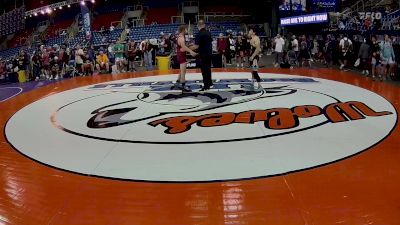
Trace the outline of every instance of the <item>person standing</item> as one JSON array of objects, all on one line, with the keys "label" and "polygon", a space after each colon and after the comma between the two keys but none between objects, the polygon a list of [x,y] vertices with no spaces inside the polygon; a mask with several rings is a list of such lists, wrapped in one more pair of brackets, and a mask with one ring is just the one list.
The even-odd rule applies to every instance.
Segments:
[{"label": "person standing", "polygon": [[250,29],[249,32],[250,41],[251,49],[251,54],[249,59],[250,65],[252,69],[253,87],[254,89],[254,80],[257,81],[258,85],[257,89],[262,89],[261,83],[261,79],[258,73],[259,64],[258,66],[259,59],[259,55],[261,51],[260,42],[260,40],[253,29]]},{"label": "person standing", "polygon": [[222,67],[226,67],[227,63],[227,58],[226,58],[228,46],[228,41],[225,36],[224,38],[223,32],[222,34],[221,32],[217,40],[217,48],[220,55],[221,53],[222,61]]},{"label": "person standing", "polygon": [[389,79],[389,77],[392,78],[394,77],[395,66],[396,66],[395,60],[395,56],[391,38],[387,35],[384,35],[384,39],[380,44],[381,55],[382,59],[382,63],[384,66],[384,74],[383,72],[384,79]]},{"label": "person standing", "polygon": [[235,48],[236,52],[236,56],[237,68],[242,67],[240,68],[244,68],[244,56],[245,46],[242,36],[238,36],[237,39]]},{"label": "person standing", "polygon": [[275,49],[274,50],[276,55],[275,58],[275,67],[278,67],[282,61],[283,55],[283,47],[285,43],[284,39],[282,38],[280,34],[278,34],[275,39],[274,42]]},{"label": "person standing", "polygon": [[187,52],[191,54],[194,58],[197,54],[186,45],[185,36],[187,35],[188,31],[187,26],[182,24],[179,28],[179,35],[177,41],[177,51],[176,49],[178,62],[180,65],[180,73],[177,80],[176,87],[183,91],[184,92],[190,92],[191,90],[185,86],[186,82],[185,76],[186,74],[187,61],[186,54]]},{"label": "person standing", "polygon": [[358,54],[358,58],[360,59],[361,63],[362,70],[362,74],[368,76],[369,74],[368,66],[368,62],[370,51],[370,47],[365,38],[363,41],[363,42],[360,47]]},{"label": "person standing", "polygon": [[380,58],[380,48],[379,44],[375,35],[374,34],[371,38],[371,67],[372,79],[375,80],[376,76],[377,69],[380,65],[379,66]]},{"label": "person standing", "polygon": [[201,91],[207,91],[213,86],[211,69],[212,59],[212,44],[213,40],[210,32],[206,30],[206,26],[204,20],[199,20],[197,25],[199,32],[196,36],[195,39],[195,45],[190,48],[193,50],[197,50],[200,57],[200,62],[202,75],[203,77],[203,83],[204,85]]},{"label": "person standing", "polygon": [[116,45],[113,48],[113,50],[115,54],[115,63],[117,67],[117,69],[119,73],[123,73],[125,72],[124,68],[125,60],[124,55],[125,51],[125,47],[123,43],[120,41],[118,41]]},{"label": "person standing", "polygon": [[311,56],[309,50],[309,45],[307,41],[307,39],[305,35],[304,34],[301,38],[300,36],[300,51],[298,61],[300,66],[302,67],[306,65],[310,67],[311,67]]},{"label": "person standing", "polygon": [[[78,71],[79,75],[82,75],[83,73],[84,54],[84,52],[80,45],[77,45],[75,53],[75,58],[76,70]],[[44,64],[45,65],[45,69],[48,70],[50,65],[49,55],[48,57],[46,54],[46,60]],[[48,64],[47,62],[48,60]]]},{"label": "person standing", "polygon": [[150,40],[148,39],[147,38],[143,49],[144,59],[144,63],[148,71],[154,70],[153,69],[153,61],[152,54],[154,50],[154,49],[153,45],[150,44]]},{"label": "person standing", "polygon": [[40,57],[38,52],[34,52],[32,57],[31,60],[32,67],[33,73],[33,77],[37,82],[40,78]]},{"label": "person standing", "polygon": [[291,42],[293,51],[295,52],[297,64],[298,64],[299,52],[299,43],[295,35],[292,36],[292,40]]},{"label": "person standing", "polygon": [[135,64],[135,60],[137,51],[137,47],[135,42],[133,41],[129,41],[127,52],[128,60],[128,71],[132,72],[136,71]]},{"label": "person standing", "polygon": [[353,44],[350,39],[346,36],[340,41],[339,46],[339,48],[341,52],[341,58],[339,61],[341,65],[340,68],[342,70],[347,66],[349,59],[350,61],[350,56],[353,48]]}]

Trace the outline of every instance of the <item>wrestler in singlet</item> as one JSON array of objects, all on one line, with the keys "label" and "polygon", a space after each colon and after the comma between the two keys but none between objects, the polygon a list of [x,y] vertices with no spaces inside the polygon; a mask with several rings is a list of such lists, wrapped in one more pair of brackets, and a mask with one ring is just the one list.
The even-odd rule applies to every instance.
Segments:
[{"label": "wrestler in singlet", "polygon": [[[179,64],[185,64],[187,63],[187,59],[186,52],[180,45],[178,41],[177,46],[177,59]],[[178,39],[181,38],[185,39],[185,37],[184,36],[180,34],[178,37]]]}]

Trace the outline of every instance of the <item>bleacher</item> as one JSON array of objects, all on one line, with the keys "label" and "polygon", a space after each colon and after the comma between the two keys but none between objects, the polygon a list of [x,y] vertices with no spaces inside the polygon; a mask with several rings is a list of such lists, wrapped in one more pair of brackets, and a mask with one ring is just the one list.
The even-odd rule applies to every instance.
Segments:
[{"label": "bleacher", "polygon": [[[136,27],[132,29],[128,38],[136,41],[140,41],[146,39],[159,38],[161,32],[168,34],[175,34],[178,29],[179,24],[159,24],[157,25],[153,25],[140,27]],[[233,32],[240,32],[240,24],[237,22],[223,22],[221,23],[211,23],[207,24],[213,37],[217,37],[221,33],[225,33],[229,30]],[[104,45],[109,43],[109,41],[115,40],[119,40],[123,29],[115,29],[114,31],[107,33],[93,32],[93,44],[96,46]],[[11,48],[4,51],[0,52],[0,56],[4,58],[10,58],[17,54],[22,47],[14,47],[16,48]],[[74,47],[78,44],[85,43],[85,36],[83,32],[80,32],[75,38],[71,39],[68,44],[72,47]],[[67,41],[67,37],[53,37],[47,40],[47,45],[52,46],[56,44],[59,45],[63,44]],[[32,47],[28,53],[32,53],[35,46]],[[195,28],[194,35],[198,32]]]},{"label": "bleacher", "polygon": [[93,23],[93,30],[97,31],[101,29],[104,26],[106,30],[107,29],[110,27],[111,23],[112,22],[116,21],[120,21],[123,15],[123,13],[121,12],[113,12],[105,14],[100,14],[95,17]]},{"label": "bleacher", "polygon": [[[380,30],[393,30],[394,21],[395,23],[400,17],[400,11],[396,11],[395,13],[388,14],[382,17],[381,21],[381,25]],[[355,21],[349,20],[344,23],[345,27],[342,29],[340,30],[350,31],[354,30],[361,31],[363,32],[367,30],[364,25],[364,21],[360,21],[360,23],[356,23]]]},{"label": "bleacher", "polygon": [[116,29],[110,32],[93,32],[93,44],[94,46],[98,46],[107,44],[111,41],[115,41],[119,40],[123,31],[123,29]]},{"label": "bleacher", "polygon": [[[129,38],[137,41],[147,39],[155,38],[159,38],[161,32],[166,34],[170,33],[171,34],[175,34],[178,29],[179,24],[160,24],[156,25],[153,25],[141,27],[137,27],[133,29],[130,33]],[[221,33],[226,33],[227,30],[231,30],[233,32],[240,32],[240,24],[237,22],[222,22],[220,23],[211,23],[207,24],[213,37],[217,37]],[[194,30],[194,36],[198,32],[195,28]]]},{"label": "bleacher", "polygon": [[22,47],[14,47],[16,48],[11,48],[3,51],[1,52],[0,53],[0,57],[4,59],[9,59],[13,57],[18,54],[21,48]]},{"label": "bleacher", "polygon": [[173,16],[177,16],[178,12],[178,11],[177,7],[171,7],[167,8],[154,8],[149,10],[145,22],[146,25],[149,25],[155,22],[159,24],[167,24],[171,23],[171,17]]},{"label": "bleacher", "polygon": [[21,46],[19,45],[24,44],[26,39],[31,35],[34,30],[33,28],[29,28],[31,29],[27,29],[16,34],[15,35],[8,43],[8,46],[14,47]]},{"label": "bleacher", "polygon": [[64,29],[67,29],[73,22],[73,20],[68,20],[58,23],[54,24],[49,27],[47,31],[49,38],[54,38],[59,36],[59,32]]}]

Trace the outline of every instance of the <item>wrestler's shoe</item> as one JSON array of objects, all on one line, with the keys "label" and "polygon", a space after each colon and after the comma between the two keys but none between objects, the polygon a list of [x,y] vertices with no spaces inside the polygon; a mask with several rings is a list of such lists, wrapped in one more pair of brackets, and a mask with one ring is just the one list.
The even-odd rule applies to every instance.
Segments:
[{"label": "wrestler's shoe", "polygon": [[186,87],[180,87],[180,90],[182,90],[182,93],[189,93],[193,91],[189,88],[185,86]]},{"label": "wrestler's shoe", "polygon": [[182,87],[181,83],[177,81],[172,87],[171,89],[174,90],[181,90],[182,88]]}]

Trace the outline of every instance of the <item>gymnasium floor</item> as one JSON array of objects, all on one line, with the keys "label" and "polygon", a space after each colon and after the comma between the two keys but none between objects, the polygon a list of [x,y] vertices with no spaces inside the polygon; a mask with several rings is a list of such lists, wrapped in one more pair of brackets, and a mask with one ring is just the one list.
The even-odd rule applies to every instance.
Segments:
[{"label": "gymnasium floor", "polygon": [[4,128],[0,137],[0,224],[47,225],[157,225],[215,225],[219,224],[276,225],[380,224],[391,225],[400,224],[400,131],[397,125],[400,96],[400,87],[392,83],[376,82],[357,74],[330,69],[261,69],[263,90],[252,90],[249,86],[250,71],[237,69],[214,69],[215,87],[208,93],[198,93],[202,77],[196,70],[190,71],[187,78],[194,92],[183,96],[175,91],[170,91],[171,82],[175,81],[178,71],[132,73],[75,78],[58,82],[29,84],[0,87],[0,122]]}]

